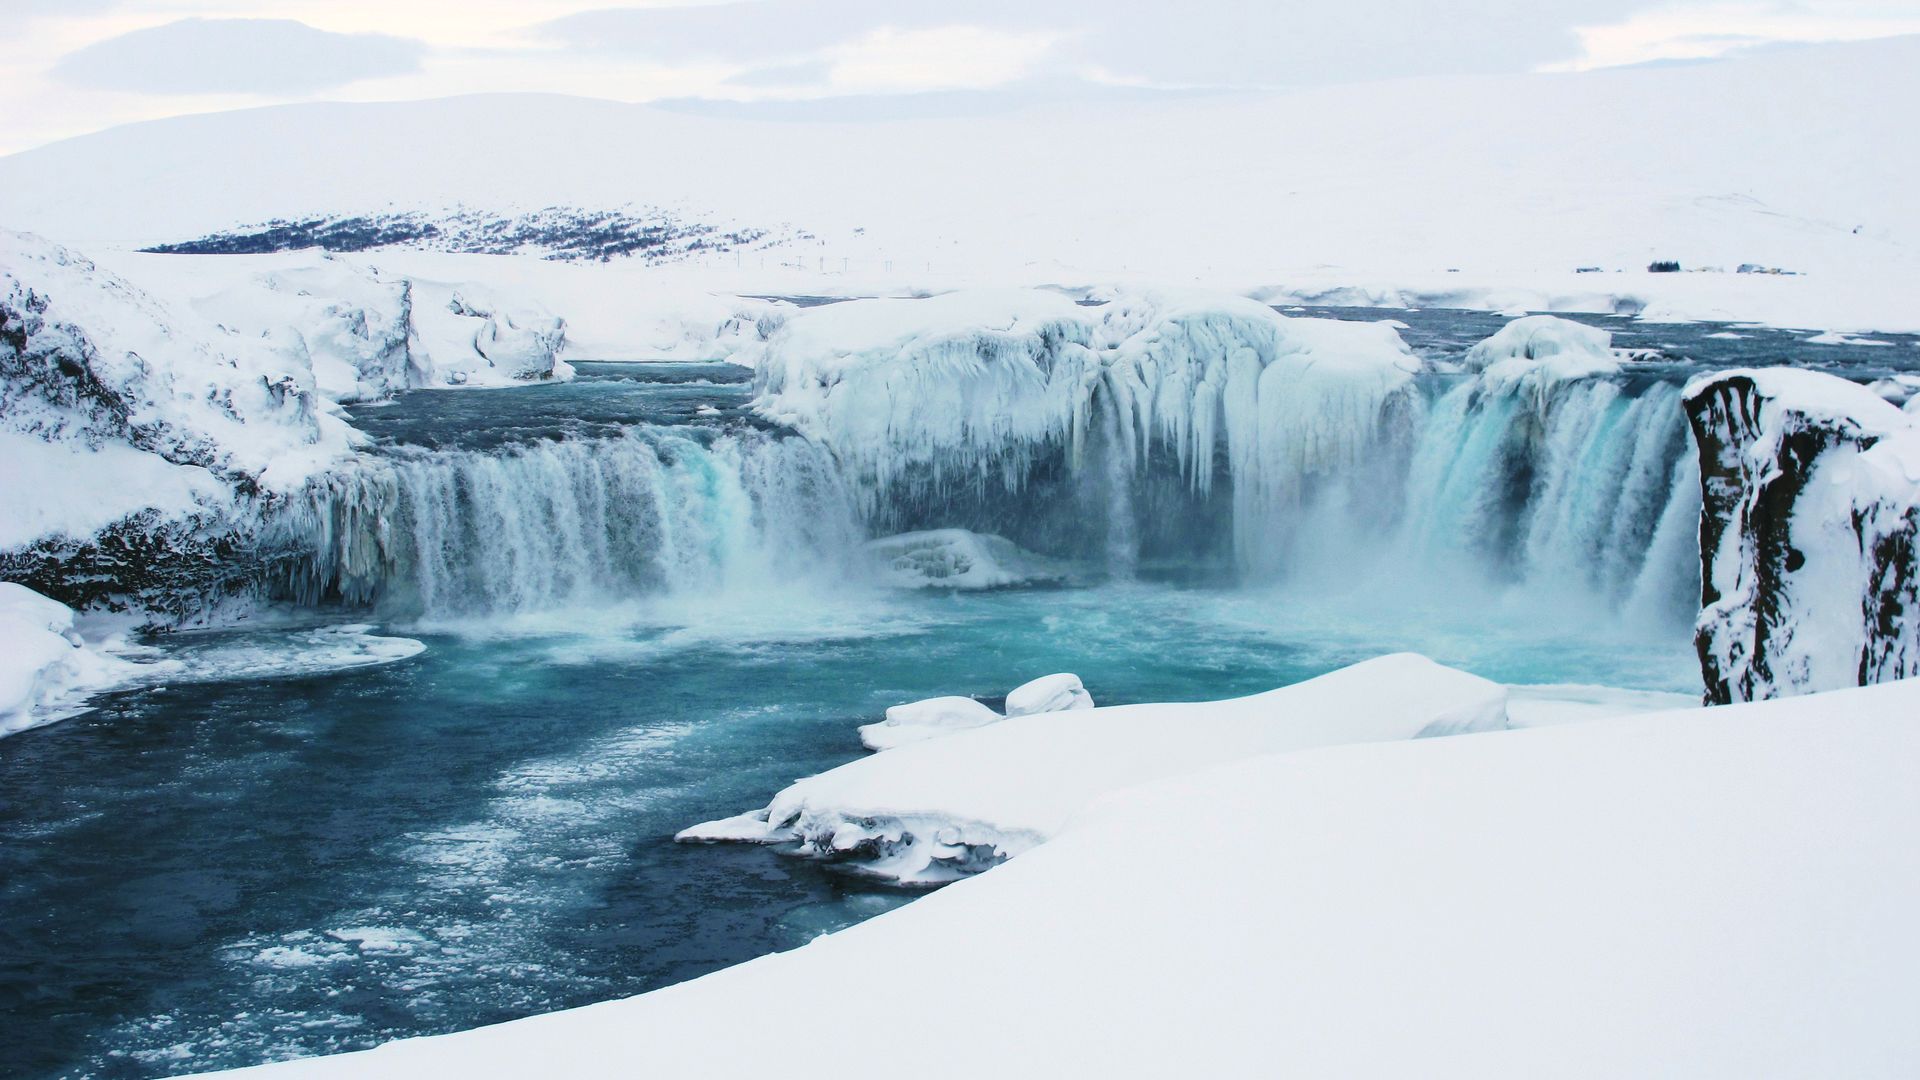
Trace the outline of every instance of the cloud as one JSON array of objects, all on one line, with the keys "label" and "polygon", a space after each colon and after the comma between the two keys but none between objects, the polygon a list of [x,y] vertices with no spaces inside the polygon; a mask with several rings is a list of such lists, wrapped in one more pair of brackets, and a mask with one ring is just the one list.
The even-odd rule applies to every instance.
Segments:
[{"label": "cloud", "polygon": [[1708,59],[1770,46],[1862,40],[1920,32],[1920,2],[1887,3],[1858,0],[1804,0],[1786,4],[1771,0],[1735,0],[1635,12],[1615,22],[1583,24],[1576,31],[1581,47],[1577,55],[1561,63],[1544,65],[1544,70],[1578,70],[1659,62]]},{"label": "cloud", "polygon": [[0,18],[23,18],[53,16],[70,16],[89,15],[118,6],[121,0],[0,0]]},{"label": "cloud", "polygon": [[1572,27],[1609,22],[1655,6],[1657,0],[1470,0],[1461,4],[1433,5],[1402,0],[1347,0],[1337,3],[1249,3],[1244,0],[1066,0],[953,0],[937,4],[903,4],[893,0],[735,0],[723,3],[587,11],[534,27],[535,36],[567,48],[611,52],[654,61],[716,60],[768,67],[815,59],[885,31],[902,35],[959,25],[1029,40],[1037,34],[1062,43],[1046,57],[1054,73],[1102,70],[1120,78],[1168,85],[1287,86],[1393,77],[1525,70],[1580,54],[1580,42]]},{"label": "cloud", "polygon": [[783,88],[824,86],[828,81],[832,71],[832,64],[823,58],[749,68],[725,79],[724,83],[729,86]]},{"label": "cloud", "polygon": [[189,18],[95,42],[59,59],[52,75],[69,85],[150,94],[242,93],[289,96],[324,90],[365,79],[417,72],[425,47],[422,42],[379,34],[346,34],[327,32],[293,20]]}]

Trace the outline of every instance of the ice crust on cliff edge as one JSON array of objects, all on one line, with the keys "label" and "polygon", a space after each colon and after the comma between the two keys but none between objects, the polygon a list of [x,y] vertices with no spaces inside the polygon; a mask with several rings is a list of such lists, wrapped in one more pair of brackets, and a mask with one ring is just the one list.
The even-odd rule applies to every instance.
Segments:
[{"label": "ice crust on cliff edge", "polygon": [[[1349,466],[1366,454],[1389,403],[1410,398],[1418,361],[1388,324],[1286,318],[1258,302],[1225,294],[1172,291],[1130,292],[1094,310],[1039,290],[981,290],[914,300],[853,301],[799,312],[748,357],[756,366],[756,409],[829,447],[848,468],[870,506],[891,485],[998,484],[1017,489],[1038,454],[1059,449],[1076,463],[1093,437],[1118,440],[1112,451],[1138,469],[1152,456],[1168,455],[1197,492],[1212,488],[1216,447],[1226,448],[1238,516],[1249,520],[1301,498],[1314,480]],[[1095,432],[1098,411],[1112,429]]]},{"label": "ice crust on cliff edge", "polygon": [[[1909,767],[1920,755],[1920,680],[1720,709],[1688,709],[1530,730],[1263,754],[1113,792],[1077,813],[1051,840],[1004,865],[808,945],[647,994],[471,1031],[229,1074],[263,1079],[553,1075],[846,1076],[849,1058],[795,1053],[791,1027],[743,1020],[742,1001],[859,1001],[862,1054],[851,1067],[908,1060],[925,1076],[976,1076],[984,1065],[1013,1077],[1247,1075],[1281,1062],[1305,1076],[1612,1077],[1668,1072],[1694,1077],[1899,1076],[1918,1058],[1920,868],[1907,856],[1920,801]],[[928,1017],[977,1017],[1008,1052],[928,1053]]]},{"label": "ice crust on cliff edge", "polygon": [[1722,370],[1694,379],[1684,396],[1700,449],[1705,499],[1702,522],[1704,595],[1695,633],[1710,702],[1740,701],[1920,676],[1920,423],[1867,388],[1826,373],[1786,368]]},{"label": "ice crust on cliff edge", "polygon": [[218,516],[232,511],[239,489],[289,492],[345,455],[356,435],[315,387],[312,374],[263,342],[228,333],[149,294],[73,252],[35,237],[0,231],[0,318],[7,332],[0,340],[0,429],[19,452],[0,484],[0,503],[32,507],[9,521],[0,546],[16,546],[44,536],[85,537],[113,519],[148,507],[171,519],[203,511]]},{"label": "ice crust on cliff edge", "polygon": [[797,782],[775,795],[767,809],[690,827],[679,840],[794,843],[804,855],[840,862],[856,872],[914,885],[940,884],[985,868],[1030,849],[1059,831],[1072,816],[1100,796],[1133,784],[1246,756],[1336,744],[1499,729],[1506,725],[1504,687],[1408,653],[1378,659],[1265,694],[1208,703],[1113,706],[1020,716],[893,749]]}]

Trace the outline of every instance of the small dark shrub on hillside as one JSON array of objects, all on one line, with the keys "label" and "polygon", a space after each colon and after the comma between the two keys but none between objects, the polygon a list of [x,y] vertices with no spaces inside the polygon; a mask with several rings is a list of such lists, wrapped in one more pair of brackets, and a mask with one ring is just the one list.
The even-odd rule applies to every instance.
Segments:
[{"label": "small dark shrub on hillside", "polygon": [[1659,260],[1651,263],[1648,267],[1648,273],[1673,273],[1680,272],[1681,266],[1677,261],[1667,260]]}]

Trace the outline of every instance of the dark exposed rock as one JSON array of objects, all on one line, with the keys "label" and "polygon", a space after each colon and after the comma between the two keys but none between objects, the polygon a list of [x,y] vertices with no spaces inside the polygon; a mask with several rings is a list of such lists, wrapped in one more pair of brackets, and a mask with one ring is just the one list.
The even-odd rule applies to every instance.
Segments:
[{"label": "dark exposed rock", "polygon": [[1690,385],[1684,401],[1700,452],[1703,504],[1701,521],[1702,609],[1695,635],[1709,704],[1744,701],[1920,675],[1920,603],[1916,599],[1920,480],[1911,467],[1920,457],[1920,432],[1907,417],[1862,387],[1810,370],[1769,369],[1718,373]]}]

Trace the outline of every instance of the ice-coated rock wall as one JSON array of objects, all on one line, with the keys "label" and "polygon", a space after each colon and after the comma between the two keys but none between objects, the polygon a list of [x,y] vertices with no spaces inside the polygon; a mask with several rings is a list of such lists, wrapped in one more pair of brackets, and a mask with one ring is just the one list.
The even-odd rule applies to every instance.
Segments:
[{"label": "ice-coated rock wall", "polygon": [[1288,318],[1254,301],[1215,293],[1125,292],[1100,307],[1077,307],[1048,292],[995,292],[842,304],[796,315],[758,351],[758,409],[828,447],[843,464],[868,518],[887,530],[961,527],[999,533],[1042,552],[1100,559],[1122,574],[1142,556],[1195,560],[1225,554],[1241,576],[1403,574],[1413,567],[1587,589],[1617,605],[1672,619],[1689,617],[1697,488],[1676,386],[1625,379],[1606,332],[1545,315],[1519,319],[1473,351],[1463,375],[1425,373],[1389,323]]},{"label": "ice-coated rock wall", "polygon": [[1700,522],[1703,600],[1696,635],[1709,703],[1728,703],[1920,676],[1920,550],[1920,424],[1868,389],[1822,372],[1777,368],[1724,371],[1697,380],[1686,388],[1686,408],[1699,448],[1704,506]]},{"label": "ice-coated rock wall", "polygon": [[354,433],[315,387],[312,374],[260,340],[231,334],[148,294],[75,253],[35,237],[0,231],[0,435],[11,466],[0,478],[0,575],[77,606],[122,603],[181,615],[224,593],[236,575],[232,556],[253,524],[257,507],[297,489],[348,454]]}]

